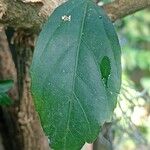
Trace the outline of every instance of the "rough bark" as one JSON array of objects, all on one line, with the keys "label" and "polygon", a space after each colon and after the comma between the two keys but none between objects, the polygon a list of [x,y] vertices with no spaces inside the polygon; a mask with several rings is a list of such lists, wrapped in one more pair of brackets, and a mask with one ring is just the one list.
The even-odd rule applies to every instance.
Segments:
[{"label": "rough bark", "polygon": [[[35,30],[39,30],[47,18],[58,5],[62,4],[65,0],[25,0],[22,2],[23,0],[0,0],[0,23],[4,24],[6,26],[11,26],[17,28],[21,28]],[[103,6],[110,18],[113,22],[123,17],[150,6],[150,0],[115,0],[114,2],[110,3],[107,4]]]},{"label": "rough bark", "polygon": [[103,6],[107,13],[109,17],[110,17],[113,22],[119,19],[134,13],[140,10],[150,7],[150,0],[116,0],[111,3],[107,4]]},{"label": "rough bark", "polygon": [[3,108],[3,118],[5,118],[4,123],[8,131],[9,132],[3,132],[3,137],[5,148],[8,150],[49,150],[48,141],[44,134],[39,121],[38,116],[35,111],[34,108],[32,97],[30,91],[30,85],[29,68],[32,58],[32,54],[33,52],[31,47],[26,47],[26,44],[34,44],[31,42],[32,43],[28,42],[34,39],[29,37],[31,36],[30,35],[24,36],[22,31],[18,31],[19,35],[17,34],[14,35],[14,40],[18,39],[18,41],[16,41],[17,45],[13,51],[16,51],[16,68],[7,42],[7,39],[4,30],[2,29],[0,33],[0,80],[7,79],[13,79],[15,83],[15,85],[10,92],[10,95],[14,101],[14,105],[11,107],[7,108]]},{"label": "rough bark", "polygon": [[18,150],[18,147],[20,147],[22,139],[19,128],[19,125],[17,121],[17,112],[18,108],[17,105],[19,101],[17,83],[17,75],[16,70],[11,54],[8,44],[6,35],[5,34],[3,27],[1,27],[0,34],[0,80],[13,79],[15,84],[14,85],[14,86],[9,93],[12,98],[14,101],[14,105],[11,107],[7,108],[3,107],[2,110],[3,110],[4,122],[7,127],[8,131],[8,132],[4,134],[7,134],[6,140],[11,140],[7,142],[9,143],[9,146],[6,142],[6,146],[9,150],[12,146],[12,148]]},{"label": "rough bark", "polygon": [[[47,138],[46,138],[39,122],[38,116],[36,112],[35,111],[33,102],[30,90],[30,85],[29,68],[31,63],[33,50],[32,48],[27,46],[26,43],[29,44],[28,42],[33,38],[30,39],[30,35],[20,35],[23,37],[23,41],[19,41],[20,43],[17,42],[16,48],[17,54],[17,65],[18,81],[20,81],[18,85],[19,90],[20,88],[19,95],[20,103],[19,107],[18,116],[18,121],[20,125],[20,129],[22,130],[23,140],[23,149],[26,150],[47,150],[49,149],[48,142]],[[19,31],[19,34],[24,32]],[[16,38],[18,38],[17,35]],[[27,39],[29,38],[30,40]]]}]

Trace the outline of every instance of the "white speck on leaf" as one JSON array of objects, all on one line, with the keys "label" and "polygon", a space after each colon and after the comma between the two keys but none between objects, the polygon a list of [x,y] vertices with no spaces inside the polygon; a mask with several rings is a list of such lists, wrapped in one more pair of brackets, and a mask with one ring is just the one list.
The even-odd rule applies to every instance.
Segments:
[{"label": "white speck on leaf", "polygon": [[71,15],[68,16],[64,15],[63,17],[62,15],[62,20],[65,21],[71,21]]}]

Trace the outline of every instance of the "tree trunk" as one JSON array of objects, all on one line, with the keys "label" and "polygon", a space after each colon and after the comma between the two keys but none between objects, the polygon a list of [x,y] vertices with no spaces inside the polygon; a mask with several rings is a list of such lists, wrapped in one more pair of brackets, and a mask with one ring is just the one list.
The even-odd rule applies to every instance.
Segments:
[{"label": "tree trunk", "polygon": [[20,133],[19,126],[17,119],[17,113],[18,107],[17,105],[19,101],[17,85],[17,76],[15,66],[13,61],[12,58],[5,33],[3,27],[1,27],[0,34],[0,80],[11,79],[13,79],[15,84],[11,91],[9,93],[12,98],[14,101],[14,105],[11,107],[5,108],[4,106],[2,109],[2,115],[4,116],[1,116],[4,126],[2,126],[6,128],[6,131],[3,127],[3,130],[1,130],[6,132],[2,132],[2,134],[4,138],[4,142],[6,149],[10,149],[11,150],[11,146],[14,149],[19,150],[19,148],[21,145],[22,141],[22,137]]},{"label": "tree trunk", "polygon": [[[0,79],[13,79],[16,83],[14,88],[10,91],[10,95],[14,101],[14,105],[12,107],[8,108],[3,108],[3,113],[5,120],[3,123],[8,127],[9,131],[6,138],[3,135],[3,139],[5,144],[5,148],[9,150],[49,150],[48,141],[44,134],[44,133],[39,122],[38,116],[34,109],[34,107],[32,97],[30,91],[30,84],[29,69],[31,62],[32,58],[33,48],[32,46],[28,46],[28,42],[31,42],[31,39],[30,34],[26,34],[20,30],[17,35],[15,32],[14,41],[17,43],[15,47],[13,47],[13,53],[15,53],[17,57],[15,57],[15,61],[16,67],[15,67],[10,50],[8,45],[6,36],[4,30],[2,30],[0,36]],[[19,40],[23,38],[23,41]],[[2,134],[6,136],[6,133]],[[9,147],[7,146],[10,145]]]}]

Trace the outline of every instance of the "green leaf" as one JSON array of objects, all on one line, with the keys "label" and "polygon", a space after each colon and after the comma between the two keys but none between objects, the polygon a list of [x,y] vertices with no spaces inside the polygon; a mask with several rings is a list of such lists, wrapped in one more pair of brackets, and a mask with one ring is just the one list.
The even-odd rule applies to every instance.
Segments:
[{"label": "green leaf", "polygon": [[13,81],[11,80],[2,80],[4,81],[0,81],[0,105],[7,106],[12,104],[12,100],[10,98],[6,93],[12,86],[13,85]]},{"label": "green leaf", "polygon": [[1,80],[0,83],[0,93],[3,92],[3,93],[8,91],[12,86],[13,82],[12,80]]},{"label": "green leaf", "polygon": [[13,104],[13,103],[11,99],[8,95],[4,93],[0,93],[0,105],[4,106],[8,106],[12,104]]},{"label": "green leaf", "polygon": [[[85,142],[93,142],[100,132],[100,128],[105,121],[110,121],[111,116],[116,105],[117,97],[117,93],[119,93],[121,82],[121,71],[120,52],[120,48],[116,34],[113,25],[106,15],[102,8],[98,6],[91,1],[87,0],[70,0],[56,9],[52,15],[51,15],[39,36],[34,53],[31,69],[31,74],[32,84],[31,88],[36,108],[39,114],[42,125],[46,135],[49,137],[51,147],[55,150],[79,150]],[[107,79],[107,87],[103,81],[103,78]]]}]

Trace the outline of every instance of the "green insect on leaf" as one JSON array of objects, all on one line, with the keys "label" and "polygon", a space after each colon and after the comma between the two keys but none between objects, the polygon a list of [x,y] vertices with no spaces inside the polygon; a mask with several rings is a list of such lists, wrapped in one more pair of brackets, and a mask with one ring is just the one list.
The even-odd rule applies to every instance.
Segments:
[{"label": "green insect on leaf", "polygon": [[107,82],[111,72],[111,66],[109,58],[106,56],[105,55],[101,61],[100,65],[100,69],[103,81],[104,81],[104,83],[106,86],[107,88]]}]

